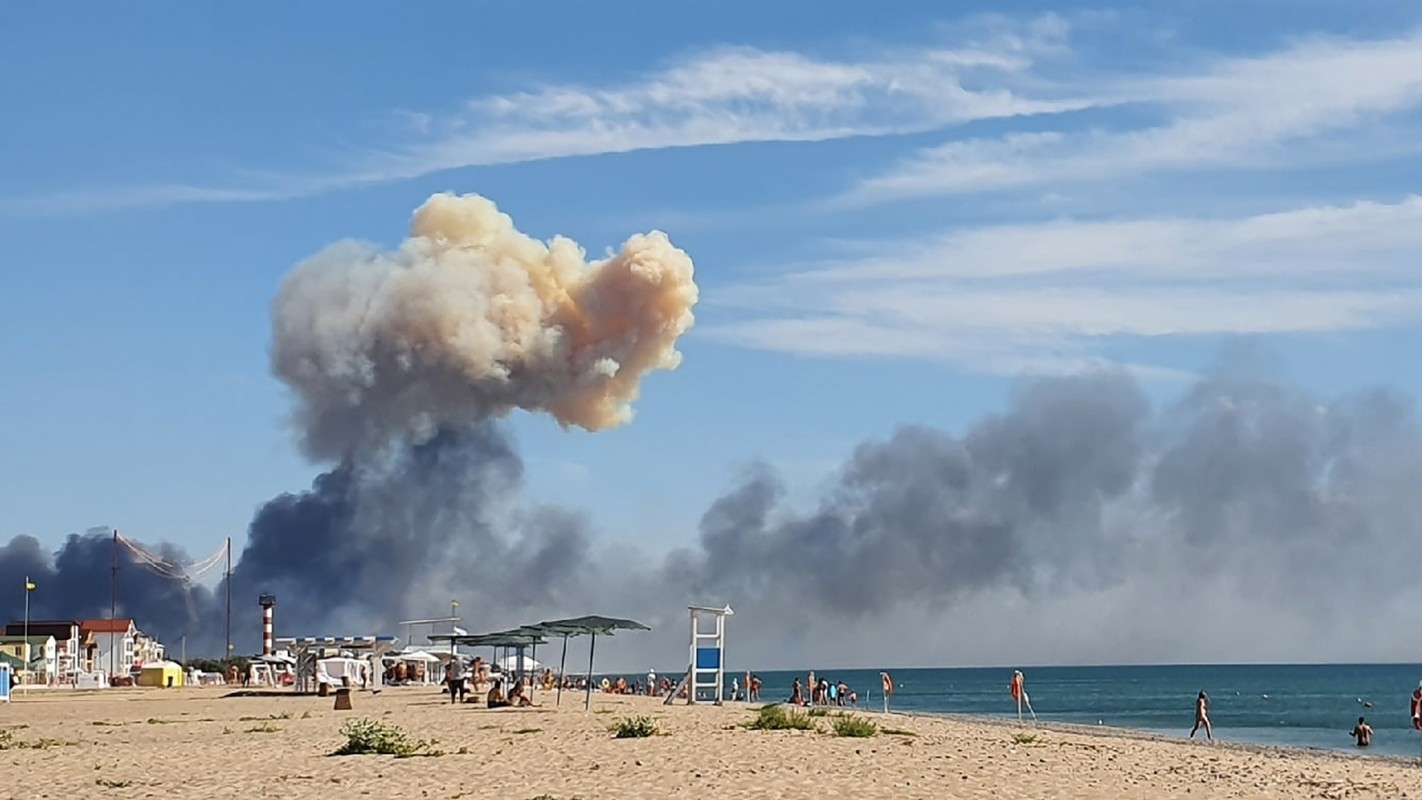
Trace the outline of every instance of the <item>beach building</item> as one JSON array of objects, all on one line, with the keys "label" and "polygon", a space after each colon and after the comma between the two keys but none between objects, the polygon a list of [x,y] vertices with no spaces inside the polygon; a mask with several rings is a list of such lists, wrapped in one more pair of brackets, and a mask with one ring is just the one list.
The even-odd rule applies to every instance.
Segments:
[{"label": "beach building", "polygon": [[18,659],[24,667],[17,669],[25,684],[47,684],[56,679],[57,674],[56,643],[55,638],[49,635],[41,636],[33,635],[29,636],[0,636],[0,651],[14,659]]},{"label": "beach building", "polygon": [[152,663],[164,661],[165,651],[165,646],[153,637],[140,631],[136,631],[134,647],[134,666],[141,667]]},{"label": "beach building", "polygon": [[134,665],[137,652],[137,640],[139,633],[131,617],[110,619],[88,619],[79,621],[83,651],[83,667],[85,671],[97,671],[112,675],[127,675]]},{"label": "beach building", "polygon": [[25,636],[27,631],[29,636],[53,636],[56,644],[56,675],[61,682],[70,679],[82,666],[81,662],[82,640],[78,620],[31,620],[27,625],[22,621],[9,622],[5,627],[4,636]]}]

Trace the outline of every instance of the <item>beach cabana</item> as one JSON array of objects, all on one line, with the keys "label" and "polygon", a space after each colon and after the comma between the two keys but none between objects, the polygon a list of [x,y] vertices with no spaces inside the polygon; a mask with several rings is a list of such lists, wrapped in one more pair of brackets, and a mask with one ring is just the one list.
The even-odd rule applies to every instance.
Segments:
[{"label": "beach cabana", "polygon": [[[317,661],[321,653],[326,650],[348,651],[365,653],[372,673],[378,675],[378,667],[384,655],[395,648],[399,640],[393,636],[320,636],[316,637],[286,637],[275,639],[276,644],[284,645],[290,652],[296,663],[296,677],[292,684],[295,693],[304,693],[318,689]],[[371,683],[373,691],[379,692],[382,684],[377,680]]]},{"label": "beach cabana", "polygon": [[[532,627],[543,631],[548,634],[563,637],[563,648],[560,663],[560,678],[565,669],[567,641],[570,637],[584,635],[591,636],[585,692],[585,710],[590,707],[593,667],[596,640],[598,635],[611,636],[616,630],[638,630],[651,631],[650,627],[634,620],[591,615],[582,617],[542,622]],[[556,704],[561,701],[562,680],[559,680]]]},{"label": "beach cabana", "polygon": [[142,665],[137,682],[138,686],[157,687],[180,687],[184,685],[184,674],[180,665],[169,661],[159,661]]}]

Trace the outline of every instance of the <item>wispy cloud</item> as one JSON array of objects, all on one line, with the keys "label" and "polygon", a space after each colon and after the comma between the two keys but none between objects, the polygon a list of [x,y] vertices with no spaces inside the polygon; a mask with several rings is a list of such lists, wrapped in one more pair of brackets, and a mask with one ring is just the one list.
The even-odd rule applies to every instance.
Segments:
[{"label": "wispy cloud", "polygon": [[768,281],[708,293],[707,300],[744,316],[738,321],[704,327],[700,334],[747,346],[806,354],[939,358],[994,372],[1055,371],[1103,357],[1098,347],[1104,338],[1353,331],[1422,322],[1422,278],[1415,271],[1415,255],[1422,246],[1422,198],[1410,197],[1395,203],[1363,203],[1342,207],[1314,207],[1233,219],[1184,218],[1077,222],[1068,220],[952,231],[918,241],[864,242],[848,246],[855,255]]},{"label": "wispy cloud", "polygon": [[1057,113],[1088,107],[1098,102],[1089,95],[1060,90],[1032,73],[1040,60],[1065,58],[1065,23],[1053,16],[998,28],[981,41],[935,48],[890,51],[859,59],[828,59],[795,52],[723,47],[699,53],[623,84],[605,87],[568,83],[547,84],[516,92],[477,97],[447,111],[399,111],[405,141],[372,146],[342,168],[321,176],[289,175],[234,188],[172,185],[65,193],[44,197],[0,199],[0,210],[52,212],[202,202],[264,200],[301,196],[358,185],[405,179],[457,168],[637,151],[754,142],[801,142],[922,132],[978,120]]},{"label": "wispy cloud", "polygon": [[[1301,144],[1333,135],[1341,135],[1377,119],[1422,107],[1422,31],[1392,39],[1368,41],[1316,38],[1261,57],[1224,59],[1191,72],[1142,78],[1114,76],[1100,95],[1158,111],[1163,123],[1141,127],[1022,133],[956,141],[922,150],[886,172],[863,180],[839,201],[850,205],[917,196],[957,194],[1071,181],[1099,180],[1149,171],[1213,167],[1276,167],[1310,155]],[[1362,160],[1378,155],[1372,148],[1359,147],[1344,157]]]}]

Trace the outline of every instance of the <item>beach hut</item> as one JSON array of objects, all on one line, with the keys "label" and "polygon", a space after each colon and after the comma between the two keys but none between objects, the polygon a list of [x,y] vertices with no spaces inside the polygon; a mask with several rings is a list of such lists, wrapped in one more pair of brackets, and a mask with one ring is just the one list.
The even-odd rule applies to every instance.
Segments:
[{"label": "beach hut", "polygon": [[11,688],[12,680],[11,682],[12,673],[10,665],[4,662],[0,662],[0,702],[10,702]]},{"label": "beach hut", "polygon": [[149,662],[142,666],[137,682],[139,686],[158,687],[180,687],[184,685],[184,674],[180,665],[169,661]]}]

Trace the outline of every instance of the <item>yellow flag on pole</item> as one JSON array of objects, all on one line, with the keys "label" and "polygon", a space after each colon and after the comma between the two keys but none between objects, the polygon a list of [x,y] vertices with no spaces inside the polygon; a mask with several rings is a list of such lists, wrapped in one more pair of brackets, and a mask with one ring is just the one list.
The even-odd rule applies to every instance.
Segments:
[{"label": "yellow flag on pole", "polygon": [[27,591],[32,591],[36,589],[36,584],[35,584],[27,579],[25,585]]}]

